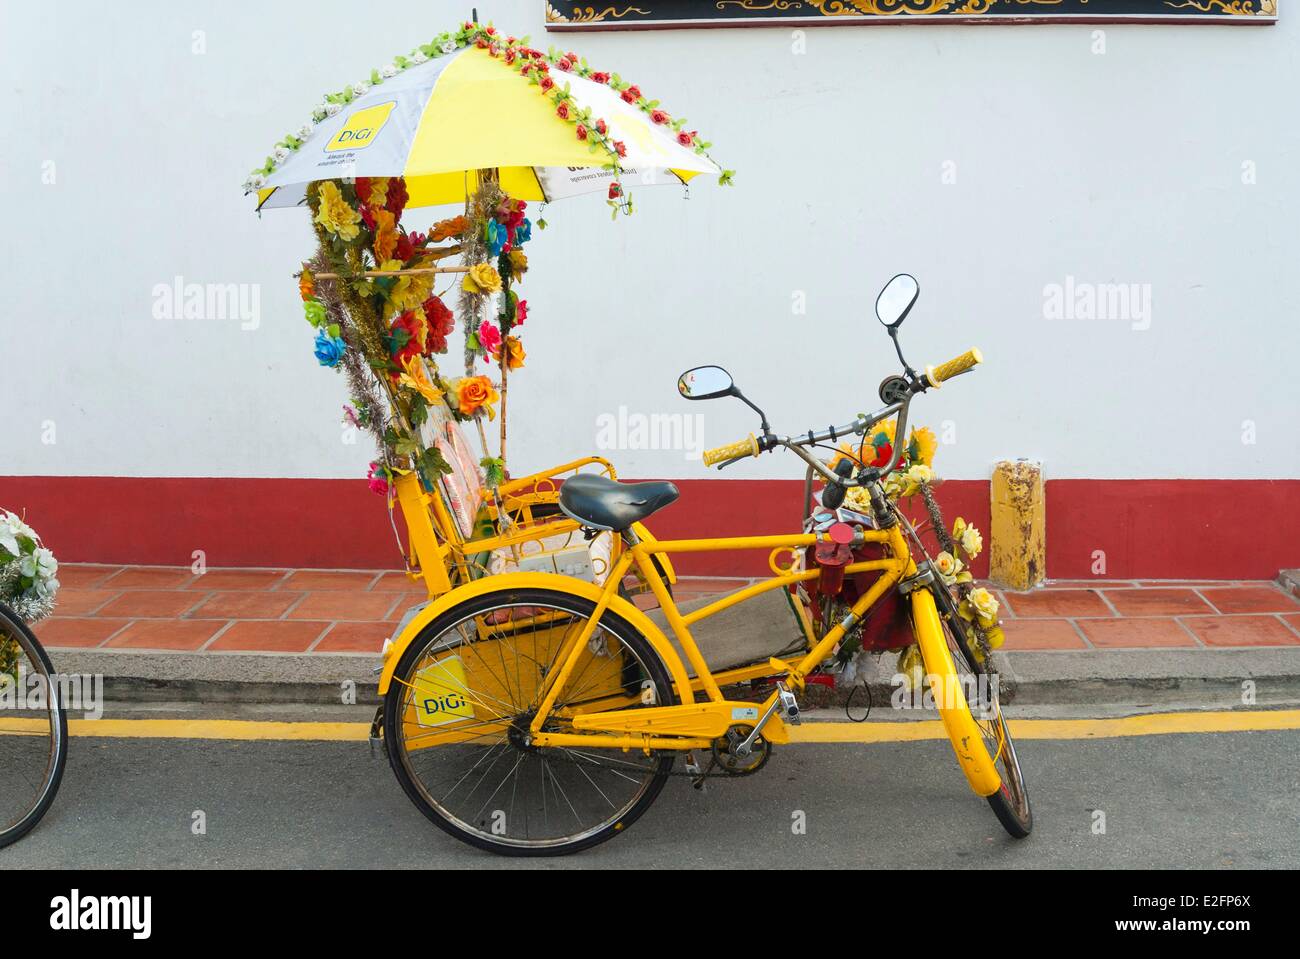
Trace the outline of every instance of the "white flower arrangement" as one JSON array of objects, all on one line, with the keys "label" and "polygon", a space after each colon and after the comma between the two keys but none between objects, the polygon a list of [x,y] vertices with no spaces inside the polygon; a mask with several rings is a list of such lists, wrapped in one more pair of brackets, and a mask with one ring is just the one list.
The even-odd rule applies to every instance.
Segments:
[{"label": "white flower arrangement", "polygon": [[16,514],[0,509],[0,601],[12,607],[19,616],[28,622],[34,622],[47,616],[52,612],[59,583],[57,577],[58,563],[52,551],[42,546],[39,535]]}]

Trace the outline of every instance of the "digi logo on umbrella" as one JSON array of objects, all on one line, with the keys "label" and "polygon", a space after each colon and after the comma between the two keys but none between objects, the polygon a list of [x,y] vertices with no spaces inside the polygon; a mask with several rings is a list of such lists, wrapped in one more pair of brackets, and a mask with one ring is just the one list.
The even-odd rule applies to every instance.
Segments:
[{"label": "digi logo on umbrella", "polygon": [[358,111],[349,117],[345,123],[328,142],[325,147],[325,152],[333,152],[362,149],[370,145],[387,122],[397,101],[391,101]]}]

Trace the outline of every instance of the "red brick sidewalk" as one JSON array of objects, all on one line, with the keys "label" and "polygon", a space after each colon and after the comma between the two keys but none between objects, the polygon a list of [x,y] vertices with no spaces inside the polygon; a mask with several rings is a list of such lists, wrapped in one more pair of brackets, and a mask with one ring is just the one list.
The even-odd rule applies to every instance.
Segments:
[{"label": "red brick sidewalk", "polygon": [[[38,625],[38,635],[47,646],[196,652],[377,653],[405,610],[425,598],[424,592],[399,572],[361,571],[213,569],[196,576],[187,568],[68,565],[60,566],[61,591],[55,617]],[[1040,650],[1181,647],[1186,648],[1300,646],[1300,603],[1271,582],[1092,581],[1057,583],[1029,594],[1001,593],[1008,650]],[[683,578],[675,591],[679,601],[733,590],[751,581],[741,579]]]}]

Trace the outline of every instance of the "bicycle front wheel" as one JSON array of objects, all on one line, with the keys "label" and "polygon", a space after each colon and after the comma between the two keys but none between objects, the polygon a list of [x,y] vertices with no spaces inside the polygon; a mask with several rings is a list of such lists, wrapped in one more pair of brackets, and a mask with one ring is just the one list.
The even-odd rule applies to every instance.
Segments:
[{"label": "bicycle front wheel", "polygon": [[0,848],[18,840],[37,824],[52,804],[65,766],[68,733],[66,715],[60,689],[50,661],[32,631],[12,609],[0,603]]},{"label": "bicycle front wheel", "polygon": [[[529,729],[548,688],[545,683],[588,625],[596,604],[583,597],[551,589],[507,589],[466,600],[433,621],[401,655],[385,700],[384,733],[391,766],[410,798],[434,824],[465,843],[505,856],[548,856],[577,852],[619,835],[646,810],[662,790],[674,760],[672,752],[530,745]],[[675,705],[678,701],[666,667],[649,642],[628,622],[608,610],[585,645],[546,722],[545,731],[574,733],[570,718],[576,713]]]}]

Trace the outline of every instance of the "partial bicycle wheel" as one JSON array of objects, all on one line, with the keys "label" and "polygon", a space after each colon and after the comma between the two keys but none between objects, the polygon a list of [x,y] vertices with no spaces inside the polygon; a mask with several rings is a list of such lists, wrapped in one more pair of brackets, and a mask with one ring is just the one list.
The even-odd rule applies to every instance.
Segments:
[{"label": "partial bicycle wheel", "polygon": [[1001,710],[996,673],[976,655],[971,627],[956,614],[957,599],[948,591],[945,597],[940,597],[940,616],[960,687],[967,692],[968,706],[1001,779],[1000,789],[987,797],[989,804],[1006,831],[1015,838],[1025,838],[1031,833],[1033,824],[1032,810],[1012,738]]},{"label": "partial bicycle wheel", "polygon": [[54,800],[65,767],[68,735],[66,713],[52,665],[32,631],[12,609],[0,603],[0,847],[7,846],[25,835],[40,821]]},{"label": "partial bicycle wheel", "polygon": [[[409,797],[433,823],[464,842],[501,855],[544,856],[574,853],[615,837],[639,818],[661,792],[673,764],[673,752],[561,747],[540,748],[530,744],[529,729],[545,694],[543,680],[589,621],[596,605],[583,597],[548,589],[511,589],[467,599],[431,623],[401,656],[385,699],[384,730],[390,764]],[[677,698],[666,667],[645,638],[627,621],[607,611],[557,698],[545,731],[575,732],[567,720],[573,713],[676,705]]]}]

